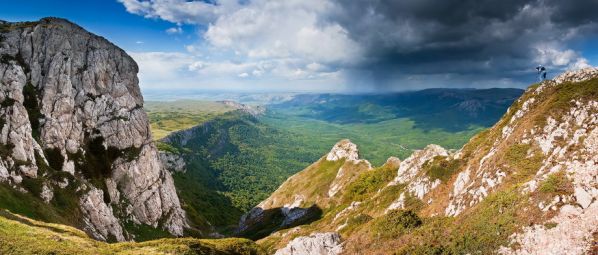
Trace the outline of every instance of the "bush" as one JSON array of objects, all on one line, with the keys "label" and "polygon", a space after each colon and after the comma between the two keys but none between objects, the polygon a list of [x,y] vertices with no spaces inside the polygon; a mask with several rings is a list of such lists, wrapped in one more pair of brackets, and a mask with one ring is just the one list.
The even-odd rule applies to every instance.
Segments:
[{"label": "bush", "polygon": [[349,186],[347,190],[346,200],[351,201],[361,201],[369,197],[369,195],[377,191],[389,182],[395,178],[397,170],[385,167],[382,168],[371,171],[367,171],[363,173],[353,182]]},{"label": "bush", "polygon": [[364,224],[368,223],[369,222],[373,219],[370,215],[366,214],[359,214],[346,220],[346,225],[347,226],[342,229],[344,235],[345,234],[350,233],[357,229]]},{"label": "bush", "polygon": [[394,254],[399,255],[437,255],[446,254],[446,250],[442,247],[437,246],[430,244],[426,244],[422,245],[411,245],[404,247],[401,248]]},{"label": "bush", "polygon": [[543,193],[556,194],[569,194],[573,192],[573,188],[571,182],[566,175],[565,171],[560,171],[555,173],[548,175],[547,179],[542,182],[538,190]]},{"label": "bush", "polygon": [[416,228],[422,225],[422,221],[415,212],[408,210],[392,210],[385,215],[378,219],[374,226],[375,233],[381,236],[395,238],[407,232],[412,229]]},{"label": "bush", "polygon": [[167,143],[162,142],[158,141],[156,141],[155,144],[158,150],[161,151],[167,152],[175,154],[179,154],[180,153],[178,149],[175,147]]},{"label": "bush", "polygon": [[[542,165],[544,157],[540,152],[536,151],[535,152],[530,144],[516,144],[509,147],[506,152],[504,158],[507,164],[512,167],[515,174],[513,177],[517,180],[526,181],[529,177],[534,175]],[[528,151],[532,151],[532,155],[528,157]]]},{"label": "bush", "polygon": [[458,170],[461,165],[461,160],[451,160],[444,156],[436,156],[431,160],[427,161],[423,166],[424,173],[426,173],[433,181],[438,180],[445,182]]}]

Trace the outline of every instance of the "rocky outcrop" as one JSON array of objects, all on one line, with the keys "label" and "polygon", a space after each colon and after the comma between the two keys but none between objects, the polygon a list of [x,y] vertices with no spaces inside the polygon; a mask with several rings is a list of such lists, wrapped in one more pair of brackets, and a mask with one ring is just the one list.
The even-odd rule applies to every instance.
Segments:
[{"label": "rocky outcrop", "polygon": [[336,161],[341,159],[345,159],[349,161],[351,161],[358,160],[359,156],[357,146],[349,140],[345,139],[335,144],[331,151],[327,154],[326,159],[326,160],[331,161]]},{"label": "rocky outcrop", "polygon": [[401,184],[406,184],[407,186],[405,191],[401,193],[397,199],[385,210],[388,211],[398,209],[403,209],[404,207],[406,196],[411,195],[416,197],[421,200],[429,192],[440,184],[440,180],[431,180],[422,170],[424,164],[432,162],[438,157],[448,157],[450,152],[438,145],[430,144],[423,149],[414,151],[411,156],[400,163],[397,170],[397,177],[387,185],[389,186]]},{"label": "rocky outcrop", "polygon": [[84,215],[84,221],[86,224],[85,230],[95,236],[109,241],[112,237],[117,241],[124,241],[125,239],[122,228],[118,220],[114,215],[112,208],[103,201],[104,192],[93,187],[88,193],[81,197],[80,201],[81,209]]},{"label": "rocky outcrop", "polygon": [[336,255],[342,253],[342,246],[340,237],[338,233],[332,232],[327,233],[314,233],[309,236],[304,236],[295,238],[285,247],[281,249],[276,251],[275,255],[308,255],[306,254],[315,255]]},{"label": "rocky outcrop", "polygon": [[[50,184],[63,181],[52,180],[53,172],[67,172],[76,180],[66,184],[73,185],[84,194],[80,201],[84,227],[96,238],[104,240],[114,237],[119,241],[129,237],[122,228],[124,220],[166,229],[173,235],[182,235],[186,217],[180,206],[170,174],[163,168],[152,140],[147,117],[142,108],[143,101],[138,84],[136,63],[125,52],[101,37],[91,34],[80,27],[63,19],[46,18],[36,22],[0,24],[0,104],[0,179],[18,188],[23,178],[46,180]],[[60,185],[51,185],[48,189],[64,189]],[[47,191],[42,194],[44,199],[51,199]]]},{"label": "rocky outcrop", "polygon": [[[598,102],[595,98],[583,99],[577,98],[569,101],[569,106],[563,115],[558,116],[558,121],[552,116],[548,116],[544,126],[537,126],[525,131],[523,143],[537,143],[539,149],[546,159],[542,162],[533,179],[523,184],[523,193],[528,194],[537,190],[539,185],[553,174],[564,171],[566,177],[571,181],[572,194],[567,196],[556,196],[551,203],[543,207],[543,202],[539,206],[543,211],[552,210],[558,212],[550,221],[556,226],[549,228],[542,224],[537,224],[525,227],[521,233],[511,235],[511,243],[518,243],[517,249],[502,247],[500,252],[504,254],[550,254],[554,251],[559,251],[563,254],[586,254],[591,248],[591,241],[598,230],[598,182]],[[566,82],[580,82],[592,79],[598,79],[598,68],[590,68],[568,72],[558,76],[552,81],[547,81],[532,91],[535,96],[541,96],[542,91]]]},{"label": "rocky outcrop", "polygon": [[160,159],[162,163],[166,169],[172,172],[182,172],[182,173],[186,172],[186,164],[184,160],[180,155],[173,153],[162,151],[160,151],[159,154]]},{"label": "rocky outcrop", "polygon": [[366,160],[359,159],[357,145],[346,139],[340,141],[334,145],[330,152],[318,161],[302,171],[290,177],[269,197],[241,217],[237,232],[242,234],[252,230],[256,232],[256,228],[261,230],[262,226],[277,226],[269,230],[282,229],[299,224],[303,224],[317,219],[326,205],[332,201],[341,199],[339,192],[345,189],[347,185],[355,181],[362,172],[372,170],[371,164]]}]

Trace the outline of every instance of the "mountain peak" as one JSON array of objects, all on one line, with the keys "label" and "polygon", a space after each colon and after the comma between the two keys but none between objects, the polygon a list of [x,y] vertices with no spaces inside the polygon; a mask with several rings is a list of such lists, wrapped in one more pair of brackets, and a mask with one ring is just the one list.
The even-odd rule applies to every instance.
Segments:
[{"label": "mountain peak", "polygon": [[359,159],[358,149],[356,144],[352,143],[349,139],[343,139],[335,144],[331,150],[327,155],[326,160],[331,161],[336,161],[344,158],[344,159],[352,161]]}]

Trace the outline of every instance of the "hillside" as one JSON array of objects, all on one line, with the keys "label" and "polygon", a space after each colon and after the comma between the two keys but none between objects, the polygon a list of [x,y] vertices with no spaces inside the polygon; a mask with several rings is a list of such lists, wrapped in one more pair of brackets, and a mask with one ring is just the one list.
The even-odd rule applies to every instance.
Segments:
[{"label": "hillside", "polygon": [[203,240],[190,238],[164,239],[136,243],[132,242],[125,242],[110,244],[89,238],[86,233],[78,229],[63,225],[46,223],[31,219],[2,210],[0,214],[0,253],[8,255],[27,254],[91,254],[95,255],[104,254],[136,254],[140,255],[147,254],[192,254],[255,255],[263,253],[261,249],[251,241],[237,238],[210,240]]},{"label": "hillside", "polygon": [[[344,137],[360,144],[362,154],[376,164],[382,164],[389,155],[407,156],[415,149],[423,148],[429,143],[436,142],[448,148],[459,148],[470,138],[484,128],[482,119],[499,118],[497,114],[484,113],[484,118],[470,118],[471,127],[458,131],[449,131],[437,128],[428,130],[415,127],[416,122],[407,118],[397,118],[371,123],[338,123],[302,116],[302,110],[295,107],[296,101],[306,95],[298,95],[288,107],[278,104],[265,106],[265,113],[260,107],[237,104],[230,101],[207,102],[190,100],[169,102],[151,102],[146,107],[154,134],[179,130],[166,137],[158,144],[160,149],[167,150],[171,148],[181,155],[186,164],[187,171],[174,174],[175,184],[183,201],[183,206],[196,224],[209,230],[208,222],[221,231],[227,232],[227,228],[234,226],[239,216],[267,197],[289,176],[306,167],[328,150],[329,145]],[[401,99],[392,103],[395,109],[406,106],[416,94],[418,99],[435,100],[442,95],[454,95],[458,98],[436,103],[448,108],[456,102],[481,99],[483,94],[486,101],[481,101],[488,108],[503,106],[503,113],[508,106],[502,101],[510,102],[514,100],[518,90],[505,89],[479,90],[463,90],[439,89],[432,92],[413,92],[392,94],[394,98]],[[365,96],[353,95],[329,102],[332,107],[345,105]],[[183,128],[195,122],[200,122],[198,126],[188,129]],[[419,114],[432,114],[423,109]],[[369,113],[376,114],[375,109],[369,109]],[[378,98],[372,102],[383,102]],[[231,107],[241,111],[230,111]],[[445,112],[458,111],[454,109]]]},{"label": "hillside", "polygon": [[55,223],[67,224],[81,229],[98,240],[110,241],[141,240],[167,236],[182,236],[187,225],[184,212],[181,208],[171,175],[162,165],[151,136],[147,116],[143,109],[143,100],[137,78],[138,66],[127,53],[102,37],[92,34],[75,24],[60,18],[46,18],[33,22],[0,22],[0,195],[0,207],[37,219]]},{"label": "hillside", "polygon": [[391,157],[383,166],[373,167],[361,158],[356,145],[346,140],[337,143],[330,152],[314,164],[286,180],[271,196],[241,218],[238,234],[256,239],[272,253],[281,254],[510,254],[589,254],[597,251],[596,240],[598,229],[597,177],[598,147],[598,69],[586,69],[565,73],[552,80],[533,85],[510,107],[505,115],[491,128],[475,136],[458,151],[447,150],[437,145],[429,145],[401,161]]},{"label": "hillside", "polygon": [[219,115],[209,121],[190,129],[175,132],[162,140],[159,146],[165,150],[173,151],[184,159],[186,166],[184,172],[178,172],[173,175],[174,181],[190,220],[200,225],[205,225],[207,221],[225,231],[235,226],[238,219],[241,215],[267,196],[286,178],[305,166],[303,162],[307,162],[318,155],[303,146],[306,140],[301,140],[289,133],[280,131],[260,122],[257,117],[244,111],[238,110]]},{"label": "hillside", "polygon": [[[216,114],[211,109],[222,109],[222,105],[205,109],[200,109],[194,106],[211,104],[217,105],[222,102],[176,101],[171,103],[165,102],[153,102],[147,108],[153,127],[167,122],[172,127],[186,126],[187,120],[202,119],[202,124],[192,128],[175,132],[161,140],[159,148],[167,150],[170,146],[185,160],[187,172],[174,173],[175,184],[183,201],[183,206],[192,220],[203,229],[210,229],[208,222],[224,233],[236,224],[238,217],[265,198],[289,176],[306,167],[328,149],[329,144],[343,137],[347,137],[362,144],[362,154],[373,158],[372,164],[381,164],[390,155],[397,154],[402,157],[410,154],[413,149],[422,148],[428,143],[437,142],[449,148],[458,148],[472,136],[481,130],[482,126],[454,132],[439,129],[427,130],[416,128],[414,122],[408,119],[393,119],[376,123],[333,123],[305,117],[297,117],[298,112],[288,109],[281,113],[279,104],[274,111],[258,112],[259,108],[230,103],[227,105],[240,110]],[[507,100],[510,90],[505,90],[490,98],[496,101]],[[361,97],[354,96],[339,101],[329,103],[341,105],[347,100]],[[487,94],[486,90],[466,90],[473,94]],[[472,95],[462,94],[459,100],[476,99]],[[439,92],[435,92],[427,100],[433,100],[438,96]],[[449,94],[456,90],[436,90]],[[450,105],[455,103],[446,101],[438,104]],[[394,105],[403,105],[402,101],[397,101]]]}]

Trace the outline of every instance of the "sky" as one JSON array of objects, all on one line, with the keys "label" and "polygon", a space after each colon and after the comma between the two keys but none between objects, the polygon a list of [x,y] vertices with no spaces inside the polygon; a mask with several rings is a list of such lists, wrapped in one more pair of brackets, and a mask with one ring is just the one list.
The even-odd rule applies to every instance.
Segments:
[{"label": "sky", "polygon": [[128,52],[140,66],[140,85],[144,90],[179,89],[253,91],[279,91],[376,92],[410,90],[437,87],[462,88],[525,87],[536,80],[535,67],[540,64],[546,66],[551,77],[565,70],[598,65],[598,0],[441,0],[228,0],[87,0],[83,1],[47,0],[12,1],[0,0],[0,19],[10,21],[36,20],[48,16],[65,18],[111,41]]}]

